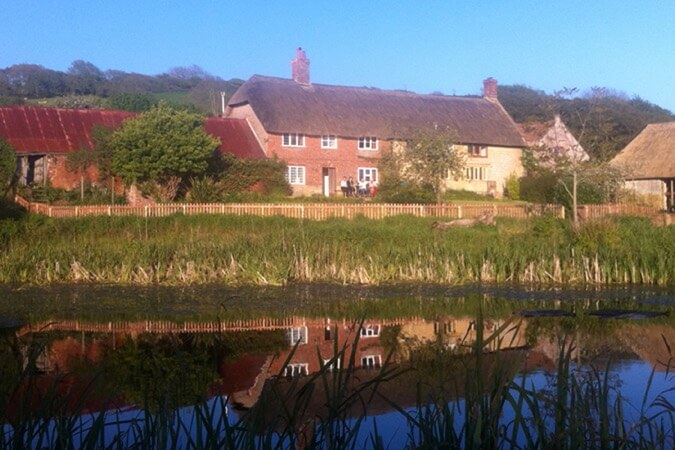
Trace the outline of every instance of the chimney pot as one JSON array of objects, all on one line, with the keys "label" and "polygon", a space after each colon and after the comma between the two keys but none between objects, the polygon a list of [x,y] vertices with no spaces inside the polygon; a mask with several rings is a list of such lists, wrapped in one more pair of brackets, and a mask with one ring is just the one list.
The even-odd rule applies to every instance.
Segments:
[{"label": "chimney pot", "polygon": [[497,100],[498,96],[497,80],[491,77],[489,77],[483,81],[483,97],[487,99],[493,100]]},{"label": "chimney pot", "polygon": [[291,61],[292,78],[296,83],[310,85],[309,68],[310,61],[306,58],[306,54],[304,50],[299,46],[296,51],[296,58]]}]

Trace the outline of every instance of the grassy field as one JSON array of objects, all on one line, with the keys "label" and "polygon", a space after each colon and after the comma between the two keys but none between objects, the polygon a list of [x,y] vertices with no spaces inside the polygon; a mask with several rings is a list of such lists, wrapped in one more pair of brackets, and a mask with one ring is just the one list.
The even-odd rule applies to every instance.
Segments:
[{"label": "grassy field", "polygon": [[279,285],[296,282],[327,282],[343,284],[383,284],[401,282],[456,284],[475,282],[498,282],[588,284],[626,283],[666,285],[675,283],[675,227],[655,227],[647,220],[632,218],[616,218],[586,224],[576,231],[565,221],[549,217],[527,220],[499,219],[496,226],[480,226],[439,232],[431,228],[432,219],[401,216],[378,221],[359,218],[352,220],[335,219],[322,222],[304,221],[279,217],[179,216],[152,219],[99,217],[70,220],[52,220],[42,217],[30,216],[24,219],[0,221],[0,283],[43,284],[58,282],[90,282],[136,284],[190,284],[209,283]]}]

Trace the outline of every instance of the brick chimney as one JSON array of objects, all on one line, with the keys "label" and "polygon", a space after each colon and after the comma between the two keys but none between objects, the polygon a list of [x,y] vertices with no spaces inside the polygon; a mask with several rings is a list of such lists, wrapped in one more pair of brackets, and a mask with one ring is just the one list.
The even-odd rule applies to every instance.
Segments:
[{"label": "brick chimney", "polygon": [[310,84],[309,71],[309,67],[310,61],[306,58],[306,54],[304,50],[299,47],[296,51],[296,58],[291,61],[292,78],[296,83],[308,85]]},{"label": "brick chimney", "polygon": [[483,81],[483,97],[489,100],[498,100],[498,93],[497,80],[491,77],[489,77]]}]

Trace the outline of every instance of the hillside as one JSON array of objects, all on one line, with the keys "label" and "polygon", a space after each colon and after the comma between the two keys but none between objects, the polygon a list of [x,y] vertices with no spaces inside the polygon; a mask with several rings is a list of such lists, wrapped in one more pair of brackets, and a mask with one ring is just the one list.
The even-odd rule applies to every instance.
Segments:
[{"label": "hillside", "polygon": [[499,87],[499,100],[517,123],[548,120],[555,114],[560,114],[563,120],[580,141],[585,150],[594,158],[606,160],[611,158],[626,145],[650,123],[674,121],[675,117],[671,112],[638,97],[630,98],[626,95],[605,89],[597,88],[586,94],[569,98],[547,94],[523,85],[507,85]]},{"label": "hillside", "polygon": [[244,81],[238,79],[224,80],[208,73],[197,66],[177,67],[158,75],[147,75],[113,70],[103,71],[87,61],[75,61],[66,72],[57,71],[33,64],[18,64],[0,70],[0,104],[19,104],[28,103],[62,107],[101,108],[123,109],[135,111],[147,109],[159,99],[163,99],[177,106],[190,108],[208,115],[215,115],[220,112],[221,102],[220,92],[225,92],[228,99]]}]

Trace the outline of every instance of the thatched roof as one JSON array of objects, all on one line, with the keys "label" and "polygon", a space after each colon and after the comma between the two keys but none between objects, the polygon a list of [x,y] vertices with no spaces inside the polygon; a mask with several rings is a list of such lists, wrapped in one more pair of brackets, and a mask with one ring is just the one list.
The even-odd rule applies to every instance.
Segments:
[{"label": "thatched roof", "polygon": [[558,114],[553,120],[546,121],[522,123],[517,125],[527,145],[531,147],[544,147],[554,152],[555,156],[563,156],[578,161],[586,161],[590,159],[587,153],[566,126]]},{"label": "thatched roof", "polygon": [[669,123],[650,124],[613,159],[612,163],[625,168],[629,170],[629,179],[654,179],[675,178],[675,122],[667,122]]},{"label": "thatched roof", "polygon": [[273,133],[289,132],[316,135],[331,134],[346,137],[374,136],[382,139],[408,137],[417,130],[427,128],[446,129],[456,133],[458,142],[522,148],[525,144],[513,121],[499,103],[480,97],[459,97],[439,95],[424,95],[403,91],[382,90],[374,88],[337,86],[318,84],[302,85],[292,80],[255,75],[239,88],[229,102],[231,108],[249,103],[267,131]]}]

